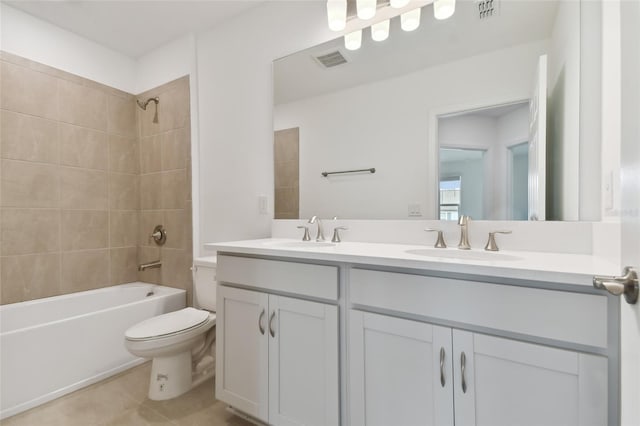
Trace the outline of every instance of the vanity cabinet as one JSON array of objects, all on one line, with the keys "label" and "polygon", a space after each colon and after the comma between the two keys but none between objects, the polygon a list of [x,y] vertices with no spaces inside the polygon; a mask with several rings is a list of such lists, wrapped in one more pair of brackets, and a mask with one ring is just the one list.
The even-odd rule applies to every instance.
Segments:
[{"label": "vanity cabinet", "polygon": [[[351,425],[390,425],[391,415],[400,417],[396,424],[419,425],[594,425],[608,424],[608,360],[596,353],[607,346],[607,297],[494,283],[353,268],[350,272],[350,299],[354,308],[349,311],[349,352]],[[372,312],[389,311],[389,316]]]},{"label": "vanity cabinet", "polygon": [[602,425],[607,423],[606,383],[607,363],[604,357],[564,350],[388,316],[353,310],[350,314],[350,424],[371,426],[395,424],[402,425]]},{"label": "vanity cabinet", "polygon": [[[283,262],[233,258],[226,260],[222,257],[218,262],[216,374],[216,398],[247,414],[272,425],[339,425],[338,309],[335,305],[286,296],[260,290],[259,282],[252,282],[252,275],[265,285],[261,289],[273,289],[281,285],[290,286],[291,270],[287,268],[281,269]],[[331,266],[329,270],[317,269],[315,265],[297,265],[311,267],[309,271],[321,271],[337,281],[337,271]],[[238,288],[231,286],[249,283],[257,289]],[[248,267],[241,269],[227,269],[231,265],[237,266],[238,261]],[[299,288],[305,288],[314,277],[301,282]],[[274,282],[273,278],[286,280],[280,283]],[[271,275],[264,268],[271,269]],[[327,289],[316,289],[321,292]]]}]

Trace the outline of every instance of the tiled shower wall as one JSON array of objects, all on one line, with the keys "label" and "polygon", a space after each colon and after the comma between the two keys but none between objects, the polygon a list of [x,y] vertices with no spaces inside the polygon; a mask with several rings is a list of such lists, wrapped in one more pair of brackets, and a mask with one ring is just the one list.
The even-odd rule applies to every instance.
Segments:
[{"label": "tiled shower wall", "polygon": [[[100,84],[3,52],[1,57],[0,118],[0,303],[5,304],[103,287],[137,280],[141,233],[141,204],[145,199],[140,190],[141,169],[148,160],[140,156],[139,133],[146,130],[145,124],[139,124],[134,96]],[[163,275],[170,275],[174,267],[184,267],[171,261],[163,266]],[[173,286],[188,288],[191,282],[184,279]],[[164,119],[171,123],[173,110],[167,109]]]},{"label": "tiled shower wall", "polygon": [[[191,301],[192,277],[190,269],[192,262],[192,232],[190,112],[189,77],[183,77],[139,95],[138,98],[144,101],[152,97],[158,97],[160,101],[158,105],[158,123],[153,123],[155,108],[154,103],[150,102],[146,110],[138,109],[138,118],[140,125],[140,137],[141,169],[140,182],[141,206],[139,244],[139,258],[142,263],[160,259],[162,263],[161,269],[149,269],[138,274],[140,280],[186,289],[188,293],[187,298]],[[165,246],[157,247],[150,236],[156,224],[163,224],[167,233],[167,240]]]}]

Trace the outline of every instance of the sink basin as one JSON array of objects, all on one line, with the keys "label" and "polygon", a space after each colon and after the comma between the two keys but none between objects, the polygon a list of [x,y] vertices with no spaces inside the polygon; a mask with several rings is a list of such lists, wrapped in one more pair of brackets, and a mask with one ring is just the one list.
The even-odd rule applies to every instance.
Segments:
[{"label": "sink basin", "polygon": [[292,248],[320,248],[333,247],[337,244],[328,242],[303,241],[287,241],[283,242],[276,242],[268,245],[273,247]]},{"label": "sink basin", "polygon": [[487,261],[508,261],[519,260],[520,258],[516,256],[500,253],[485,251],[475,251],[451,249],[436,249],[427,248],[423,249],[417,249],[407,250],[406,253],[416,255],[437,258],[457,259],[464,260]]}]

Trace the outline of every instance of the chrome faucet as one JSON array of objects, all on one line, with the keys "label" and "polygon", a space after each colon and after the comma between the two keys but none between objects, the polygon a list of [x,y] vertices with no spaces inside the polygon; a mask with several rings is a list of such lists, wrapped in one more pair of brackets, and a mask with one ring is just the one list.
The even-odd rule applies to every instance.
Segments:
[{"label": "chrome faucet", "polygon": [[138,271],[143,271],[147,269],[154,268],[160,268],[161,266],[161,261],[159,260],[155,261],[154,261],[147,263],[140,264],[138,267]]},{"label": "chrome faucet", "polygon": [[319,241],[323,241],[327,240],[325,238],[321,220],[318,216],[314,216],[309,219],[308,223],[311,224],[317,223],[317,228],[316,241],[321,242]]},{"label": "chrome faucet", "polygon": [[467,250],[471,249],[468,236],[468,227],[471,217],[467,215],[463,215],[459,217],[458,224],[461,228],[461,233],[460,240],[458,245],[458,249]]}]

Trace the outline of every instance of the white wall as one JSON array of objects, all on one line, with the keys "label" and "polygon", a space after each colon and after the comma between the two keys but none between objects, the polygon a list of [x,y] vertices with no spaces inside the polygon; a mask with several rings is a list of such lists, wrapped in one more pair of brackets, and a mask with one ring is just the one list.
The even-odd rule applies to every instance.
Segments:
[{"label": "white wall", "polygon": [[131,93],[135,93],[136,62],[131,58],[68,31],[62,29],[4,4],[0,2],[0,50],[36,61],[67,72]]},{"label": "white wall", "polygon": [[[328,40],[334,37],[326,27],[326,2],[269,2],[250,10],[225,25],[198,36],[198,59],[200,126],[200,215],[201,219],[200,238],[202,242],[252,238],[270,235],[270,227],[273,214],[273,173],[272,60]],[[268,198],[268,213],[260,214],[258,208],[258,198],[261,194]]]},{"label": "white wall", "polygon": [[[470,105],[492,105],[496,99],[527,99],[538,56],[546,50],[546,42],[537,42],[437,66],[403,76],[353,88],[339,92],[276,106],[274,113],[275,130],[300,126],[300,217],[315,215],[370,219],[407,218],[408,204],[420,204],[424,218],[435,217],[437,196],[435,178],[429,183],[428,171],[438,160],[429,157],[429,112],[447,106],[460,106],[457,111],[468,109]],[[321,171],[348,170],[375,167],[376,174],[321,178]],[[473,69],[473,79],[468,71]]]}]

